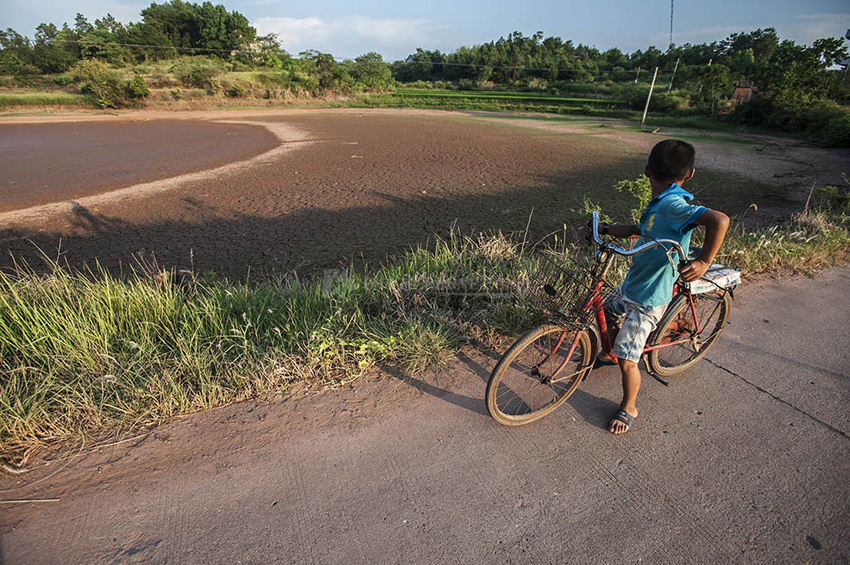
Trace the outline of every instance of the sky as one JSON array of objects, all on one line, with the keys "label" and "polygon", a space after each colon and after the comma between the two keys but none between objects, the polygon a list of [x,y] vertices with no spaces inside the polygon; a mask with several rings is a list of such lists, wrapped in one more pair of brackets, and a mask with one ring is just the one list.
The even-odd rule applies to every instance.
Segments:
[{"label": "sky", "polygon": [[[593,0],[589,1],[503,0],[436,0],[413,2],[394,0],[299,0],[211,0],[244,15],[261,35],[276,33],[286,51],[295,56],[308,48],[331,54],[338,60],[351,59],[369,52],[380,53],[386,62],[403,59],[420,48],[450,53],[462,46],[478,45],[506,37],[514,30],[528,37],[539,31],[546,37],[553,36],[605,50],[616,47],[627,53],[653,45],[665,51],[670,39],[670,0]],[[678,45],[720,41],[732,33],[774,26],[781,38],[808,45],[818,38],[844,36],[850,26],[850,0],[673,0],[673,42]],[[123,23],[141,20],[140,11],[152,3],[133,0],[0,0],[0,29],[11,28],[31,39],[39,23],[73,24],[76,12],[82,13],[91,22],[109,13]]]}]

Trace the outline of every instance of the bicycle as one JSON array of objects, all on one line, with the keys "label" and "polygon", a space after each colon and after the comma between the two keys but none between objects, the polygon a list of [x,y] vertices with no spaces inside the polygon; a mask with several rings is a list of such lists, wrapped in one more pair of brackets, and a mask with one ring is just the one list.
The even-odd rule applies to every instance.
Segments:
[{"label": "bicycle", "polygon": [[[654,240],[630,250],[602,240],[598,234],[598,213],[592,214],[592,232],[596,250],[591,267],[576,265],[570,271],[546,253],[540,255],[541,267],[533,298],[537,306],[545,312],[548,321],[527,331],[504,353],[491,373],[486,390],[487,409],[493,418],[504,425],[520,425],[535,421],[549,414],[569,398],[592,371],[600,348],[611,356],[611,345],[604,309],[606,296],[603,289],[614,290],[607,279],[615,256],[632,256],[658,246],[664,247],[673,268],[678,269],[673,256],[678,255],[678,265],[683,267],[687,260],[681,246],[674,240]],[[676,281],[673,297],[656,328],[649,336],[643,353],[650,374],[667,386],[665,378],[680,374],[702,359],[716,342],[729,319],[734,289],[740,282],[740,272],[721,265],[713,265],[702,279],[689,283]]]}]

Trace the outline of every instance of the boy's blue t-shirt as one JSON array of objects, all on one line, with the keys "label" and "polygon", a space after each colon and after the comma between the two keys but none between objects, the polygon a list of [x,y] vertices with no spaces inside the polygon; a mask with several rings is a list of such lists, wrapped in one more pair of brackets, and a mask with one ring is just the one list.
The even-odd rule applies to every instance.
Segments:
[{"label": "boy's blue t-shirt", "polygon": [[[675,183],[652,199],[642,213],[638,226],[641,234],[637,246],[656,239],[671,239],[679,242],[687,255],[692,230],[695,226],[693,222],[699,218],[708,208],[687,203],[695,197]],[[672,297],[674,283],[678,275],[668,260],[666,252],[660,245],[633,257],[630,269],[622,286],[623,293],[629,300],[648,306],[658,306],[667,304]],[[674,262],[678,263],[678,258],[674,256]]]}]

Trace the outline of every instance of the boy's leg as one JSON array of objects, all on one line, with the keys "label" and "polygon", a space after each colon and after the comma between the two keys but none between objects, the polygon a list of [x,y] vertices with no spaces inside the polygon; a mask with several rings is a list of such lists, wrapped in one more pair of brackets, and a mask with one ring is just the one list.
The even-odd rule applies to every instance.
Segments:
[{"label": "boy's leg", "polygon": [[[623,398],[618,412],[611,421],[608,430],[618,436],[628,431],[632,420],[637,416],[636,401],[641,382],[641,377],[638,363],[648,336],[657,324],[666,308],[665,306],[649,307],[633,303],[629,304],[612,352],[617,357],[622,376]],[[620,413],[626,411],[625,415]]]},{"label": "boy's leg", "polygon": [[[624,359],[618,360],[622,376],[623,398],[619,409],[624,410],[631,416],[636,418],[638,414],[636,406],[636,401],[641,383],[641,377],[638,363]],[[610,422],[608,430],[616,435],[624,434],[629,428],[628,424],[617,418],[615,418]]]},{"label": "boy's leg", "polygon": [[[607,332],[608,342],[613,349],[619,330],[619,323],[628,310],[628,303],[623,297],[620,287],[617,287],[607,299],[604,308],[604,312],[607,324]],[[613,362],[613,358],[604,349],[599,352],[597,358],[604,362]]]}]

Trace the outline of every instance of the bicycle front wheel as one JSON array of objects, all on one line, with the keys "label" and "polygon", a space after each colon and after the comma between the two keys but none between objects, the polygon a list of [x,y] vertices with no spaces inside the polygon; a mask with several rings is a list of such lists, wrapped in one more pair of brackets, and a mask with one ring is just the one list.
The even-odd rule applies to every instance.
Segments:
[{"label": "bicycle front wheel", "polygon": [[649,347],[657,347],[648,353],[647,366],[660,377],[668,377],[680,374],[701,359],[716,342],[721,332],[728,321],[731,305],[730,293],[717,291],[692,296],[694,305],[693,312],[686,295],[678,295],[660,321],[657,329],[649,341]]},{"label": "bicycle front wheel", "polygon": [[545,324],[528,331],[509,348],[494,368],[487,385],[486,400],[489,413],[496,420],[505,425],[519,425],[532,422],[550,413],[568,398],[577,388],[592,366],[591,340],[586,330],[568,330],[556,325]]}]

